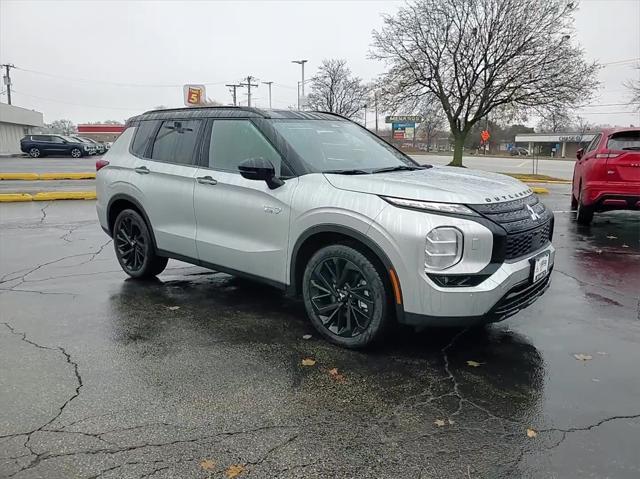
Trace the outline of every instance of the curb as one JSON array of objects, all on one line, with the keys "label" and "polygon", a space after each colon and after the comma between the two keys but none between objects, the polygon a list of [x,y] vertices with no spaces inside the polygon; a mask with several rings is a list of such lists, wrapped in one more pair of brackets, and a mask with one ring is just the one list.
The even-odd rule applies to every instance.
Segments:
[{"label": "curb", "polygon": [[0,173],[0,180],[22,180],[26,181],[49,180],[73,180],[96,179],[96,173],[92,172],[87,172],[77,173],[69,172],[67,173]]},{"label": "curb", "polygon": [[548,194],[549,192],[550,191],[546,188],[540,187],[536,187],[534,186],[529,189],[531,189],[533,193],[540,194]]},{"label": "curb", "polygon": [[96,191],[56,191],[54,192],[41,192],[33,194],[23,193],[12,193],[0,194],[0,203],[5,202],[18,202],[41,201],[68,200],[91,200],[96,199]]}]

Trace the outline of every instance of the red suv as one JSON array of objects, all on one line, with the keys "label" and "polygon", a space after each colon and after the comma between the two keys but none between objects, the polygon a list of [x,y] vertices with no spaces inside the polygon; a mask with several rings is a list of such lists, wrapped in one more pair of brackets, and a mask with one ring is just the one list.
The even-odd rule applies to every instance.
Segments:
[{"label": "red suv", "polygon": [[577,221],[581,224],[587,225],[591,223],[594,212],[598,212],[625,209],[640,210],[640,128],[623,128],[617,129],[605,130],[596,135],[587,148],[577,150],[572,187],[572,208],[577,210]]}]

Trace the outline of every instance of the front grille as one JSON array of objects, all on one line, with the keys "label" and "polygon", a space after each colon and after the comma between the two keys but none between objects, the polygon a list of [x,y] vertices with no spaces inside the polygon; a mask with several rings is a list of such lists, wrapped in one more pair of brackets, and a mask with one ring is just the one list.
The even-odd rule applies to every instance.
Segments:
[{"label": "front grille", "polygon": [[500,321],[515,314],[530,305],[546,291],[550,284],[551,274],[552,268],[547,277],[534,284],[529,284],[526,282],[513,288],[495,305],[489,313],[489,316],[493,317],[495,321]]},{"label": "front grille", "polygon": [[[553,232],[553,215],[534,194],[527,197],[501,203],[474,205],[468,205],[473,209],[500,226],[507,232],[505,259],[515,259],[527,255],[547,245],[551,240]],[[537,218],[533,218],[533,212]]]}]

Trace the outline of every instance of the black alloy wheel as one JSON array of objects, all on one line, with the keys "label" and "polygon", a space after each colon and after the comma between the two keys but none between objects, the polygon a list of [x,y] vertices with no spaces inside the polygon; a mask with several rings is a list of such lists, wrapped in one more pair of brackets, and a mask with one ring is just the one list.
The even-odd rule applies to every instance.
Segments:
[{"label": "black alloy wheel", "polygon": [[344,346],[356,348],[365,346],[380,338],[389,321],[387,315],[389,299],[385,285],[380,274],[372,262],[360,252],[346,245],[333,245],[322,249],[313,256],[306,268],[303,280],[303,294],[308,315],[319,332],[333,342]]},{"label": "black alloy wheel", "polygon": [[122,211],[116,219],[113,230],[114,246],[118,260],[123,270],[133,278],[148,278],[161,273],[166,266],[168,259],[156,255],[148,228],[143,218],[136,211],[127,209]]}]

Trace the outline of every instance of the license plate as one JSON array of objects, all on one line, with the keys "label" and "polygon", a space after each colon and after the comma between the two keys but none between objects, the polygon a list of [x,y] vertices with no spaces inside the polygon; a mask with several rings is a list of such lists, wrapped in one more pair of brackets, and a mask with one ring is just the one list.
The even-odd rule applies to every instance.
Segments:
[{"label": "license plate", "polygon": [[550,256],[548,252],[543,253],[543,254],[536,257],[532,260],[532,282],[534,283],[546,277],[548,273],[549,269],[549,258]]}]

